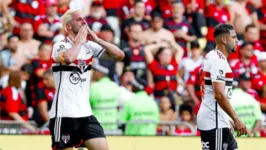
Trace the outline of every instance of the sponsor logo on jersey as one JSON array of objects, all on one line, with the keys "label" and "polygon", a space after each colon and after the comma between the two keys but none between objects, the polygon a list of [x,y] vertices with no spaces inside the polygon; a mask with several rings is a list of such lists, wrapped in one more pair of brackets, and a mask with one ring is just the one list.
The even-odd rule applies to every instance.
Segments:
[{"label": "sponsor logo on jersey", "polygon": [[79,73],[75,72],[74,72],[70,74],[69,79],[70,82],[75,85],[79,83],[80,82],[84,82],[88,79],[84,78],[81,78]]}]

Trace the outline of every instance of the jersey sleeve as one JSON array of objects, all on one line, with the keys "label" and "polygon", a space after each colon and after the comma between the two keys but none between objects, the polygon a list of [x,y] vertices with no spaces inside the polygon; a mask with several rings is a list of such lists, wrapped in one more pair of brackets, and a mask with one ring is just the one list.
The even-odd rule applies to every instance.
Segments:
[{"label": "jersey sleeve", "polygon": [[98,58],[102,55],[105,50],[103,47],[98,44],[94,42],[89,41],[89,45],[92,50],[93,54],[94,59],[95,58]]},{"label": "jersey sleeve", "polygon": [[64,46],[63,42],[58,42],[54,44],[52,52],[52,56],[51,56],[54,61],[57,62],[58,62],[58,59],[57,59],[60,52],[66,50],[65,45]]},{"label": "jersey sleeve", "polygon": [[225,82],[226,66],[225,59],[224,61],[221,57],[220,59],[214,59],[210,60],[210,73],[211,81],[214,82]]}]

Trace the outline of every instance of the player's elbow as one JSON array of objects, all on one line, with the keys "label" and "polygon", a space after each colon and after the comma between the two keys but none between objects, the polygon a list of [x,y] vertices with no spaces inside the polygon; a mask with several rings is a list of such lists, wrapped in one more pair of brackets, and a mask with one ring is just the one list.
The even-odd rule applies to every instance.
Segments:
[{"label": "player's elbow", "polygon": [[117,53],[117,58],[115,59],[119,60],[123,60],[125,56],[124,52],[121,50]]},{"label": "player's elbow", "polygon": [[224,95],[222,92],[216,92],[214,93],[214,97],[218,103],[220,101],[223,99]]}]

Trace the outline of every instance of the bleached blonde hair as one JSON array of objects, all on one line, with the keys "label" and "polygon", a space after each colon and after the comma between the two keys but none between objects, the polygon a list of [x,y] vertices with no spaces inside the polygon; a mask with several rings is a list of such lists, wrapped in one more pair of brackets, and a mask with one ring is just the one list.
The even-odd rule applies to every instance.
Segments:
[{"label": "bleached blonde hair", "polygon": [[79,10],[75,9],[70,9],[68,10],[67,10],[61,18],[62,26],[62,27],[67,33],[66,24],[69,23],[71,20],[72,22],[72,14],[76,12],[79,12]]}]

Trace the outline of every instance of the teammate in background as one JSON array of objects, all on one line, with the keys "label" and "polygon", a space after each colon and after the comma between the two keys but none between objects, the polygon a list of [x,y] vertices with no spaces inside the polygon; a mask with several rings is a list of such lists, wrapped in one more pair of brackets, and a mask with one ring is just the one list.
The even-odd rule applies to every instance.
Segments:
[{"label": "teammate in background", "polygon": [[202,149],[216,150],[220,150],[224,149],[233,150],[238,149],[237,143],[232,134],[230,129],[230,125],[228,115],[230,116],[233,121],[235,129],[238,131],[238,135],[242,135],[247,133],[245,125],[241,122],[231,106],[229,101],[231,97],[232,93],[232,89],[233,77],[232,71],[227,61],[227,57],[229,53],[234,52],[238,42],[237,36],[233,26],[228,24],[220,24],[215,27],[214,31],[214,35],[216,44],[216,48],[208,53],[204,59],[202,68],[201,73],[202,87],[202,103],[199,110],[197,117],[197,126],[201,133],[201,137]]},{"label": "teammate in background", "polygon": [[[92,113],[89,101],[89,94],[91,62],[93,58],[99,58],[104,51],[111,57],[117,60],[120,60],[124,58],[124,53],[116,46],[101,39],[89,28],[80,11],[69,9],[62,17],[62,22],[63,28],[67,33],[67,37],[63,40],[55,43],[53,48],[52,57],[53,61],[54,61],[52,69],[54,74],[56,89],[55,96],[50,113],[50,123],[49,127],[52,137],[52,148],[58,150],[73,150],[73,147],[85,146],[87,149],[94,150],[109,150],[102,127]],[[91,41],[87,41],[87,37],[91,39]]]}]

